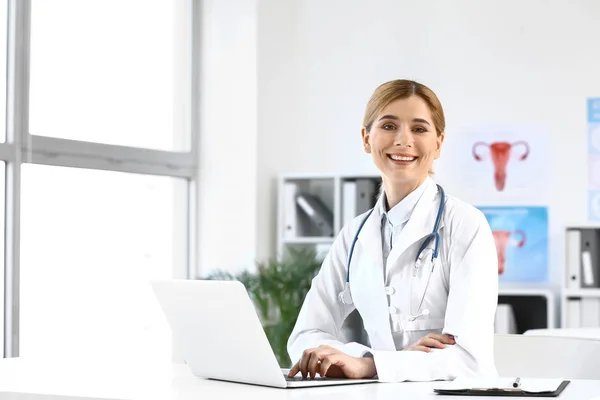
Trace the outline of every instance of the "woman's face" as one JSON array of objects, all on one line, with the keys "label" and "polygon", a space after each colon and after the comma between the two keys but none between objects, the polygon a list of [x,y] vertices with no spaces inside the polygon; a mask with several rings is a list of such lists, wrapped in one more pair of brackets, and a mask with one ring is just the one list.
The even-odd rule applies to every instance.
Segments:
[{"label": "woman's face", "polygon": [[411,184],[417,186],[424,181],[432,169],[433,161],[439,158],[444,136],[437,135],[429,107],[420,97],[412,96],[405,99],[400,99],[390,103],[375,119],[368,133],[363,126],[362,135],[366,153],[371,153],[375,164],[382,174],[385,180],[393,184]]}]

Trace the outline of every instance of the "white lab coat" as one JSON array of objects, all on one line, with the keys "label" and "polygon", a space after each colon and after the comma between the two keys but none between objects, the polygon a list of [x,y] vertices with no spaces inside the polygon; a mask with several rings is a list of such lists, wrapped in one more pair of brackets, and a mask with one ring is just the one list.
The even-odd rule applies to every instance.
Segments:
[{"label": "white lab coat", "polygon": [[[413,321],[409,320],[409,292],[412,297],[412,313],[416,315],[430,269],[430,263],[424,263],[411,286],[416,256],[424,238],[432,232],[441,197],[436,184],[429,184],[418,202],[388,257],[384,278],[381,235],[381,216],[377,206],[363,227],[355,245],[350,272],[350,287],[354,304],[346,305],[340,302],[338,295],[344,288],[348,255],[353,239],[366,213],[359,216],[345,226],[336,238],[317,275],[313,280],[288,343],[288,351],[292,362],[298,361],[305,349],[326,345],[337,348],[350,355],[360,357],[368,353],[373,355],[379,380],[384,382],[446,380],[461,376],[497,376],[493,354],[494,322],[498,292],[497,254],[491,230],[482,212],[470,205],[448,195],[439,230],[441,240],[438,261],[430,280],[422,307],[429,310],[429,315],[421,316]],[[370,347],[354,342],[345,344],[339,340],[342,323],[355,308],[360,312],[370,343]],[[401,350],[431,332],[453,334],[457,344],[426,352]],[[433,240],[424,253],[426,258],[431,259]]]}]

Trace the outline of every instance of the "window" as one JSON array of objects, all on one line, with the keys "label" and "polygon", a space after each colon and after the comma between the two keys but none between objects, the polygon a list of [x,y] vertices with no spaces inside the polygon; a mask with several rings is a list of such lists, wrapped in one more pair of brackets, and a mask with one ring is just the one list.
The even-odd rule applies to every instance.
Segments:
[{"label": "window", "polygon": [[[4,265],[5,261],[4,252],[4,246],[0,246],[0,262],[2,266],[0,269],[2,273],[0,277],[0,310],[4,311],[4,299],[5,295],[4,290]],[[0,161],[0,210],[4,210],[5,206],[5,163]],[[3,212],[0,212],[0,226],[4,227],[5,223],[5,216]],[[0,233],[0,237],[1,243],[4,243],[5,230],[1,228]],[[4,330],[0,328],[0,343],[4,343]]]},{"label": "window", "polygon": [[[0,62],[0,122],[2,127],[6,126],[6,82],[7,71],[6,68],[6,62]],[[7,49],[7,8],[5,3],[3,6],[0,6],[0,53],[2,56],[4,61],[6,61]],[[0,129],[0,142],[5,142],[6,138],[6,133],[4,129]]]},{"label": "window", "polygon": [[190,107],[185,91],[189,89],[189,58],[185,44],[189,42],[186,26],[189,19],[175,13],[186,4],[181,0],[31,0],[31,45],[29,130],[31,134],[101,143],[166,150],[189,151],[189,132],[186,128]]},{"label": "window", "polygon": [[21,263],[21,356],[70,357],[83,353],[91,357],[155,354],[168,360],[171,342],[167,326],[149,285],[149,280],[170,278],[173,274],[174,195],[178,181],[173,178],[35,165],[24,165],[22,174]]},{"label": "window", "polygon": [[0,219],[6,271],[12,278],[6,281],[5,309],[12,310],[4,314],[4,356],[71,358],[85,353],[87,357],[122,357],[171,359],[170,330],[149,285],[149,279],[186,278],[194,263],[190,246],[196,223],[189,211],[196,209],[197,197],[190,194],[195,184],[198,153],[195,149],[198,124],[190,112],[198,107],[193,88],[198,72],[192,54],[197,42],[192,34],[197,15],[196,0],[21,0],[8,2],[9,11],[0,14],[6,35],[6,73],[6,104],[5,143],[0,142],[1,192],[6,190],[8,221]]}]

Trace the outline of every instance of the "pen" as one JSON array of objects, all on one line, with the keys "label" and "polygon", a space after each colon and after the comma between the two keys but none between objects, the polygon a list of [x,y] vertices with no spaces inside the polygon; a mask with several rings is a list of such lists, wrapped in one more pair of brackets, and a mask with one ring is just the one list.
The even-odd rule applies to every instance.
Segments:
[{"label": "pen", "polygon": [[514,382],[513,384],[513,388],[518,388],[520,385],[520,377],[517,377]]}]

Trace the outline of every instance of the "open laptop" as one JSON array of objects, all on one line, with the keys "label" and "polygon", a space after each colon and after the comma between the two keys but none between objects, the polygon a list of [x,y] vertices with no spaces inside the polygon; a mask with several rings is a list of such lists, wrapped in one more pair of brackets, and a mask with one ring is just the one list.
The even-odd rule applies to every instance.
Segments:
[{"label": "open laptop", "polygon": [[366,383],[377,382],[377,379],[341,379],[321,377],[303,379],[300,373],[289,379],[286,370],[280,368],[248,293],[242,283],[234,281],[190,280],[162,280],[150,282],[171,328],[173,336],[193,374],[199,377],[243,383],[285,388]]}]

